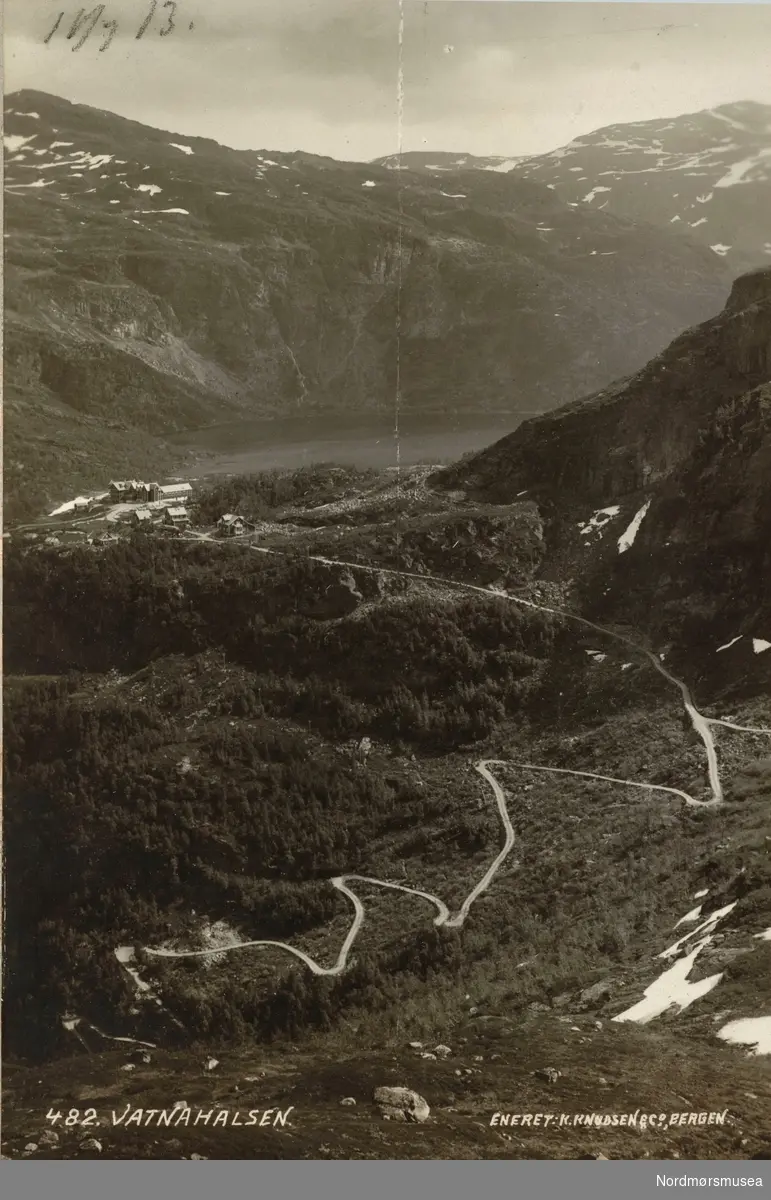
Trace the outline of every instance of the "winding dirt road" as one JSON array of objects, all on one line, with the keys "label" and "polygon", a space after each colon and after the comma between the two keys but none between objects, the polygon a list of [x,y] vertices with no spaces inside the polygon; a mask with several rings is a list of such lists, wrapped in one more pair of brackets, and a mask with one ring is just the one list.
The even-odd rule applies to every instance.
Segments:
[{"label": "winding dirt road", "polygon": [[[326,565],[406,578],[501,598],[521,606],[544,612],[581,625],[604,637],[608,637],[643,655],[660,674],[679,691],[692,725],[705,747],[711,799],[701,800],[680,789],[640,781],[617,778],[591,772],[546,766],[513,760],[488,759],[477,762],[474,768],[492,789],[504,831],[504,845],[483,876],[453,915],[441,899],[427,892],[375,878],[352,874],[341,875],[331,879],[332,885],[351,902],[354,910],[353,920],[334,964],[324,968],[307,953],[288,943],[270,940],[245,941],[225,948],[184,951],[145,947],[144,952],[155,957],[170,958],[204,957],[256,947],[274,947],[299,958],[315,975],[336,976],[343,972],[365,918],[364,904],[349,883],[360,882],[413,895],[433,905],[438,912],[433,922],[436,927],[461,928],[475,901],[490,885],[514,846],[515,836],[503,788],[491,771],[491,767],[515,767],[523,770],[588,778],[649,791],[672,794],[693,807],[714,807],[722,802],[723,793],[712,726],[719,726],[745,733],[771,735],[771,729],[746,727],[716,718],[705,717],[695,706],[688,686],[664,667],[659,656],[625,635],[605,628],[572,612],[536,603],[508,593],[441,577],[310,555],[312,560]],[[251,545],[255,552],[281,556],[283,552]]]},{"label": "winding dirt road", "polygon": [[[504,846],[483,876],[463,902],[459,910],[453,916],[443,901],[432,894],[403,885],[355,874],[342,875],[331,879],[332,885],[350,900],[354,909],[353,921],[333,966],[326,969],[303,951],[286,943],[269,940],[246,941],[224,949],[231,950],[262,946],[271,946],[287,951],[301,960],[316,975],[336,976],[346,969],[349,956],[365,918],[364,904],[349,885],[352,880],[413,895],[425,900],[437,909],[434,925],[457,929],[464,923],[475,900],[490,884],[514,845],[515,835],[507,807],[504,790],[488,769],[490,764],[506,765],[495,760],[483,760],[474,767],[492,787],[505,832]],[[172,958],[201,957],[226,952],[222,948],[193,951],[181,951],[145,948],[146,953],[159,957]]]}]

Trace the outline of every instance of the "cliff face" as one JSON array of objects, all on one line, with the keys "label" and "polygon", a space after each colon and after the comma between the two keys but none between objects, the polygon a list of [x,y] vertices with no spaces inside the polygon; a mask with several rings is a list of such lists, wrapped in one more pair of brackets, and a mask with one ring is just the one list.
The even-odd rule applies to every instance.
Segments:
[{"label": "cliff face", "polygon": [[586,595],[595,614],[611,621],[631,622],[648,631],[655,644],[669,647],[668,662],[699,687],[702,698],[771,695],[771,592],[767,584],[771,574],[771,383],[766,383],[721,404],[703,428],[689,457],[660,487],[645,494],[651,503],[630,552],[619,557],[611,543],[603,559],[589,568]]},{"label": "cliff face", "polygon": [[537,494],[607,505],[626,495],[663,485],[686,466],[706,429],[724,406],[767,381],[771,375],[771,268],[741,277],[734,285],[727,305],[719,316],[685,333],[638,373],[588,398],[522,424],[513,434],[443,474],[445,484],[480,490],[499,500],[510,499],[527,487]]}]

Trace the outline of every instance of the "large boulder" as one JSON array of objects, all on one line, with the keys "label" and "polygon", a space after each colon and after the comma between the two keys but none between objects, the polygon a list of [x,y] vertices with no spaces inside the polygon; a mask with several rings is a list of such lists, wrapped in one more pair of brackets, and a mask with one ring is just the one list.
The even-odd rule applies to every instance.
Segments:
[{"label": "large boulder", "polygon": [[580,1002],[582,1006],[589,1007],[595,1006],[603,1002],[613,992],[613,982],[610,980],[601,980],[582,991],[580,997]]},{"label": "large boulder", "polygon": [[553,1084],[557,1083],[563,1073],[554,1067],[546,1067],[544,1068],[539,1068],[532,1072],[533,1075],[538,1078]]},{"label": "large boulder", "polygon": [[88,1137],[80,1142],[79,1147],[80,1150],[87,1153],[101,1153],[103,1148],[102,1143],[94,1137]]},{"label": "large boulder", "polygon": [[422,1123],[428,1119],[430,1112],[429,1106],[425,1099],[411,1089],[401,1086],[383,1086],[375,1088],[373,1099],[380,1109],[383,1117],[392,1120]]}]

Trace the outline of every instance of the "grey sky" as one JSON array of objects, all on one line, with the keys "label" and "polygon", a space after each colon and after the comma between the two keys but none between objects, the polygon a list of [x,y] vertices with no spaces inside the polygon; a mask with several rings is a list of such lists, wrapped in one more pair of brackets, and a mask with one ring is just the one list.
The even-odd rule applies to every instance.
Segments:
[{"label": "grey sky", "polygon": [[[135,36],[152,0],[106,0],[104,18],[118,20],[119,34],[103,54],[96,34],[75,54],[64,33],[86,0],[5,0],[5,90],[35,87],[181,133],[205,135],[236,147],[308,150],[341,158],[366,159],[397,150],[399,0],[177,0],[175,33],[159,37],[171,8],[158,0],[156,15],[140,42]],[[771,5],[522,3],[461,0],[404,1],[403,75],[404,79],[403,146],[508,155],[544,152],[600,125],[672,115],[745,98],[771,103]],[[42,41],[61,9],[65,20],[47,46]]]}]

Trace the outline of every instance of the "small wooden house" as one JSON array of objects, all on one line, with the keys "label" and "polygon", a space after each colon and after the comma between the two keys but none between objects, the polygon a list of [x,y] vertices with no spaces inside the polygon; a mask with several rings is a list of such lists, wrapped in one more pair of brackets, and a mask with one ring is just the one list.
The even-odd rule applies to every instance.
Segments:
[{"label": "small wooden house", "polygon": [[190,518],[186,508],[183,506],[174,506],[166,509],[164,517],[164,522],[169,525],[179,528],[187,527],[190,523]]},{"label": "small wooden house", "polygon": [[246,532],[246,524],[243,518],[236,514],[229,513],[221,516],[217,524],[217,529],[221,536],[228,537],[238,536]]}]

